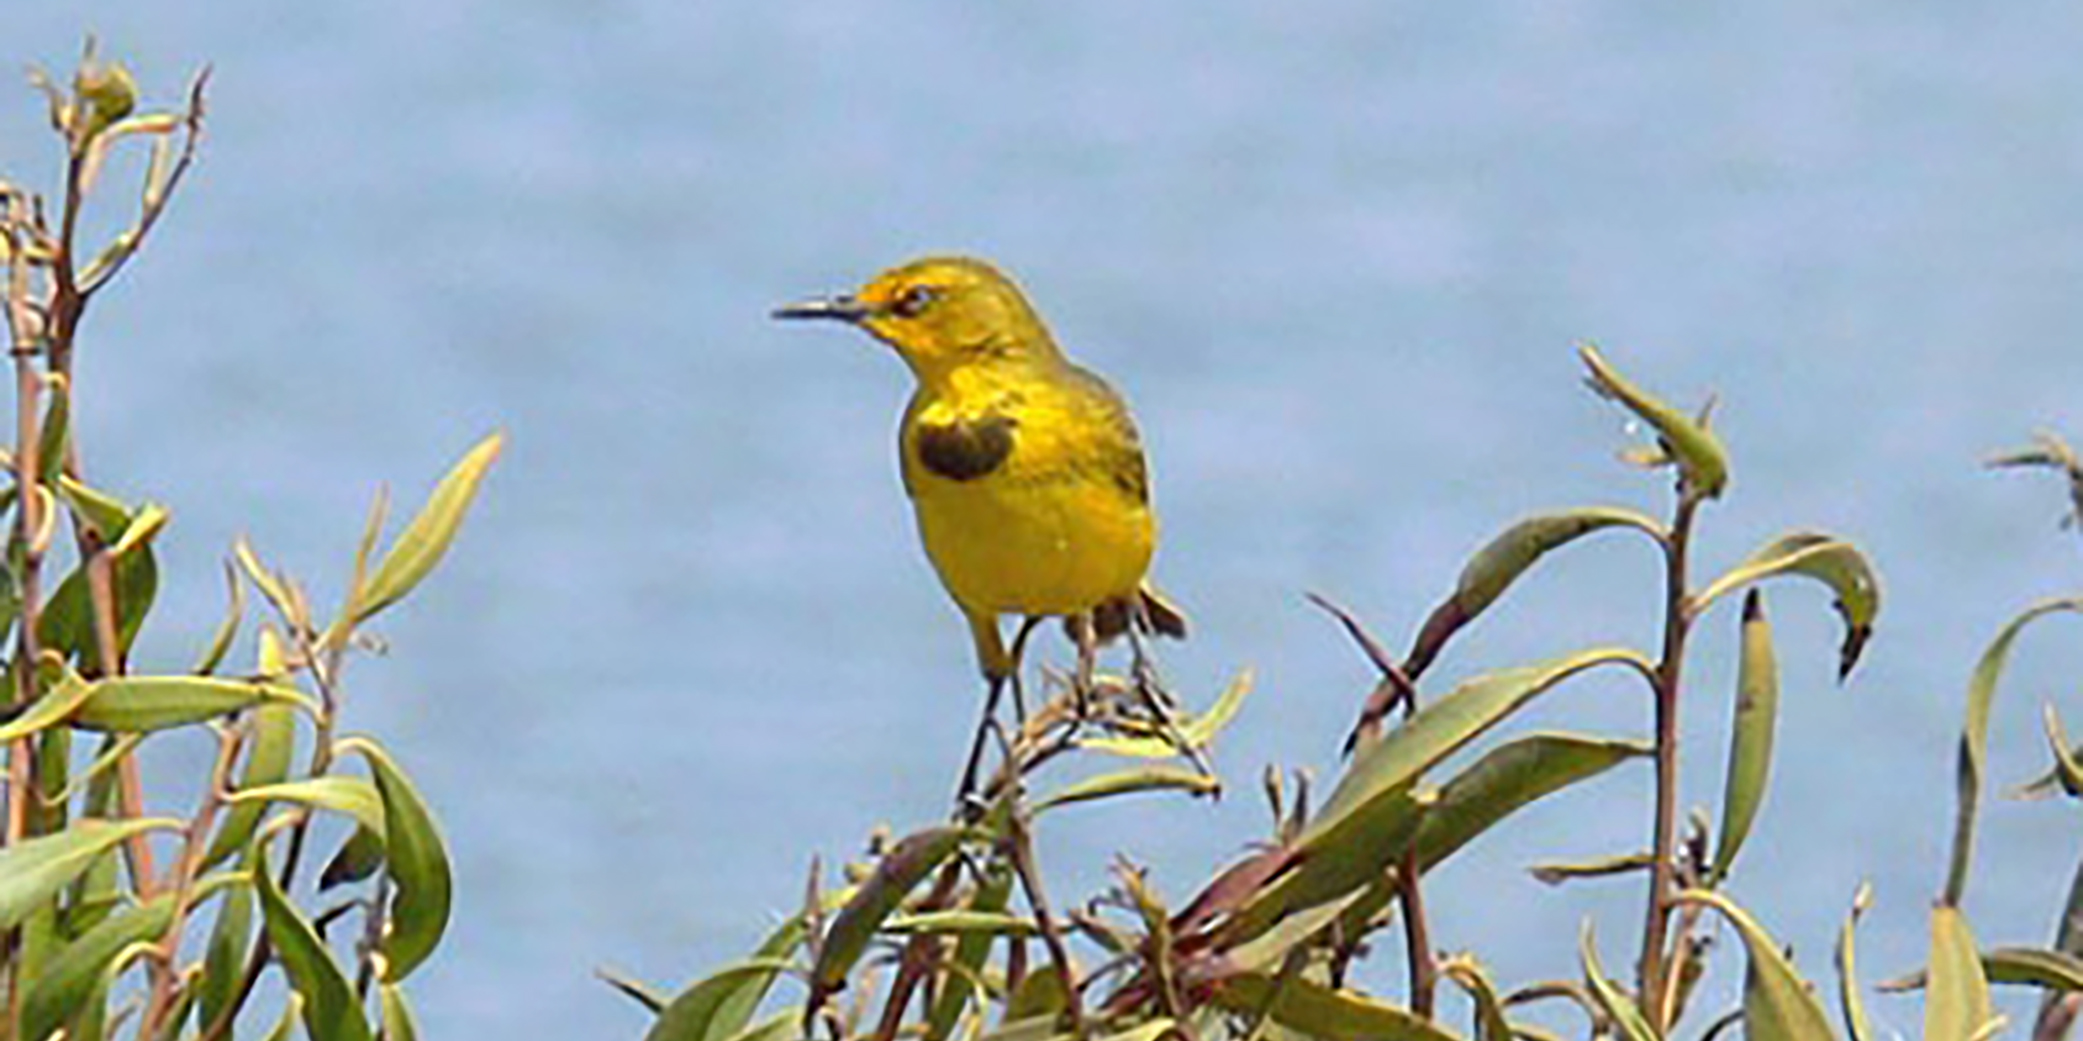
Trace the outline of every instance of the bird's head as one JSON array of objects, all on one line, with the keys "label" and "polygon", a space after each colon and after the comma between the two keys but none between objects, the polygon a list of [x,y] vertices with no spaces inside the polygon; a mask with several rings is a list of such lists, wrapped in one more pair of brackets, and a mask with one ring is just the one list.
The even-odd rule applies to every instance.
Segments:
[{"label": "bird's head", "polygon": [[891,346],[922,379],[931,379],[966,366],[1008,364],[1059,359],[1057,349],[1042,322],[1012,280],[986,262],[964,257],[932,257],[907,263],[876,276],[853,294],[809,300],[775,309],[773,316],[786,319],[826,318],[854,323]]}]

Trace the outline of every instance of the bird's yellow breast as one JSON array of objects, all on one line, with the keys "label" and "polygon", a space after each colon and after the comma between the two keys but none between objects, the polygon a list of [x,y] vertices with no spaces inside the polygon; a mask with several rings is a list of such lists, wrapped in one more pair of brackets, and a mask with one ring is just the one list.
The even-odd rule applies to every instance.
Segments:
[{"label": "bird's yellow breast", "polygon": [[900,437],[903,469],[927,553],[953,598],[971,613],[1061,615],[1080,613],[1135,592],[1147,572],[1156,536],[1154,515],[1148,505],[1141,450],[1124,407],[1098,379],[1065,365],[1061,372],[1007,379],[976,377],[920,390],[907,412]]}]

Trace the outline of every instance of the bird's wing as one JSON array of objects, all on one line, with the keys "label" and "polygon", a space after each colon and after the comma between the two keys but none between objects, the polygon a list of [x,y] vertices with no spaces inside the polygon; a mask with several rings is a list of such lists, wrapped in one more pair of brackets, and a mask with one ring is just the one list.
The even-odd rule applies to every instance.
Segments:
[{"label": "bird's wing", "polygon": [[1125,402],[1106,382],[1084,369],[1070,365],[1064,385],[1072,407],[1094,420],[1076,425],[1084,442],[1072,456],[1083,468],[1109,482],[1138,504],[1147,504],[1149,500],[1147,468],[1139,434]]}]

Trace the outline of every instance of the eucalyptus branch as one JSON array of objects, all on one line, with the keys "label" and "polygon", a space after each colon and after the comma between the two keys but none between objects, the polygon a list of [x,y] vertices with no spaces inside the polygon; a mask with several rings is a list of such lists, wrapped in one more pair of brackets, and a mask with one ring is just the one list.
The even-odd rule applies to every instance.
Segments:
[{"label": "eucalyptus branch", "polygon": [[1650,998],[1664,994],[1668,924],[1674,889],[1674,854],[1677,839],[1679,699],[1684,651],[1694,608],[1687,589],[1689,543],[1700,497],[1681,480],[1672,522],[1665,543],[1665,592],[1663,646],[1655,675],[1656,699],[1656,782],[1654,836],[1650,881],[1639,962],[1637,994],[1642,995],[1651,1028],[1661,1035],[1668,1029],[1664,1003]]}]

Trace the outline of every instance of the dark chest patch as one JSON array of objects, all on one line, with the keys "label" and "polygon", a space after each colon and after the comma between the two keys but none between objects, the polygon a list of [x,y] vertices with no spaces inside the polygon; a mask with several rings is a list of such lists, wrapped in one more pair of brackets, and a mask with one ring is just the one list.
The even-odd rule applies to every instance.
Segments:
[{"label": "dark chest patch", "polygon": [[975,480],[998,470],[1011,454],[1017,421],[1006,415],[990,414],[971,420],[960,420],[946,424],[921,423],[917,428],[914,445],[918,460],[927,471],[944,478],[957,481]]}]

